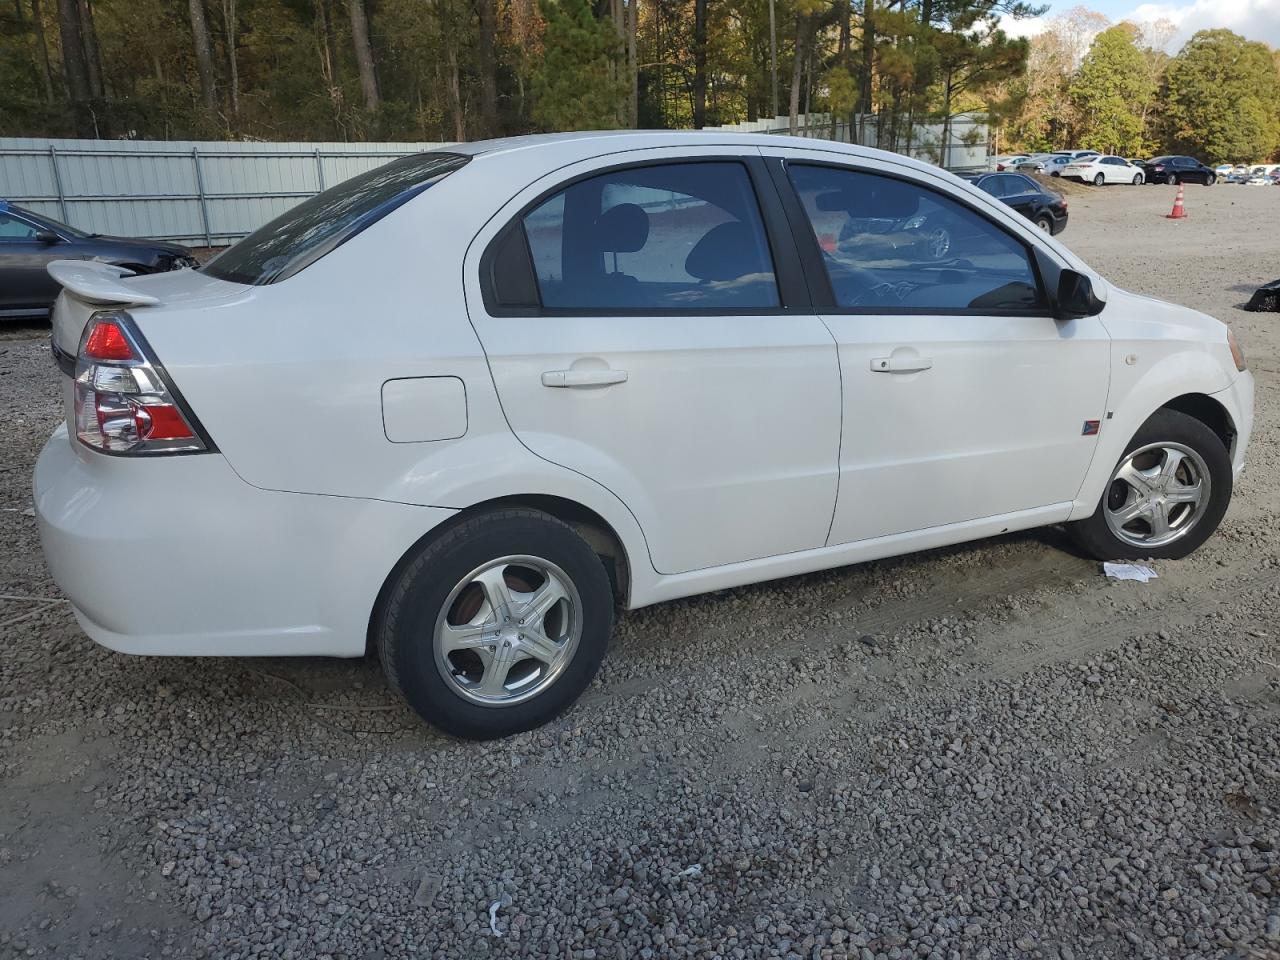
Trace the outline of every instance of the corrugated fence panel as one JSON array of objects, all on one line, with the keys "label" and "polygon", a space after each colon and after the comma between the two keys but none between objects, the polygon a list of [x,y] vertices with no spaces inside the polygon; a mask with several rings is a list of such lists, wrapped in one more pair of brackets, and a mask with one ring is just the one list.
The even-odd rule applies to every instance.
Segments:
[{"label": "corrugated fence panel", "polygon": [[257,143],[170,141],[109,141],[25,138],[0,138],[0,197],[90,232],[178,240],[197,245],[224,245],[242,237],[305,198],[397,157],[445,146],[437,143]]}]

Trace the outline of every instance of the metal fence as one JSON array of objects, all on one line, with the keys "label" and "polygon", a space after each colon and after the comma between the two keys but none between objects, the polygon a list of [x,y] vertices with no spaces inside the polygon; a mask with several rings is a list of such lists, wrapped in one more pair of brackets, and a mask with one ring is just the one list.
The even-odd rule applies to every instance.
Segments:
[{"label": "metal fence", "polygon": [[[195,245],[218,246],[234,242],[305,198],[350,177],[398,157],[446,145],[439,143],[271,143],[171,141],[124,141],[0,138],[0,197],[90,232],[175,240]],[[958,114],[950,123],[950,148],[940,146],[944,126],[939,122],[917,124],[912,131],[912,156],[953,169],[979,169],[985,165],[987,128],[979,118]],[[829,114],[812,114],[799,118],[798,134],[809,137],[858,140],[847,121],[832,124]],[[724,132],[787,134],[791,126],[786,116],[706,129]]]},{"label": "metal fence", "polygon": [[243,236],[308,196],[394,158],[438,147],[436,143],[260,143],[173,141],[115,141],[0,138],[0,197],[91,232],[175,240],[203,246],[225,245]]},{"label": "metal fence", "polygon": [[[914,123],[909,131],[899,131],[896,144],[884,147],[954,171],[975,171],[985,169],[990,145],[989,129],[984,117],[978,114],[962,113],[951,116],[948,123],[939,117]],[[831,114],[816,113],[798,116],[796,134],[803,137],[826,139],[878,148],[877,121],[871,114],[853,121],[837,119],[833,125]],[[789,134],[791,129],[789,116],[775,117],[705,128],[713,131],[776,134]]]}]

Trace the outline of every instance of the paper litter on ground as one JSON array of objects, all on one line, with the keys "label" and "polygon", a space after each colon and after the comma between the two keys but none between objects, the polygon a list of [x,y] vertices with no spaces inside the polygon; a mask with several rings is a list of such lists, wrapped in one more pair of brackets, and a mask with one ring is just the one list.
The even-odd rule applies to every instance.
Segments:
[{"label": "paper litter on ground", "polygon": [[1106,576],[1119,580],[1130,580],[1144,583],[1152,579],[1158,578],[1156,571],[1147,565],[1122,562],[1103,562],[1103,571]]}]

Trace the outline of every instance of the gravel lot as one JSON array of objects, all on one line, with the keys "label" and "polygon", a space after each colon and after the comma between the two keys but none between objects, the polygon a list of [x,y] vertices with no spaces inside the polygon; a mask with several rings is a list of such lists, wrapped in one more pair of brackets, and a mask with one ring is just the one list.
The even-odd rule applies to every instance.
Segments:
[{"label": "gravel lot", "polygon": [[1234,324],[1259,382],[1258,417],[1249,464],[1221,533],[1188,561],[1158,563],[1159,581],[1112,584],[1048,530],[697,598],[623,615],[605,669],[582,703],[553,726],[497,744],[454,743],[428,730],[389,694],[373,661],[138,659],[109,653],[83,638],[41,563],[29,489],[33,459],[59,415],[57,379],[40,329],[0,329],[0,506],[3,516],[0,580],[0,957],[540,957],[623,960],[664,957],[933,958],[1280,957],[1280,491],[1279,316],[1239,310],[1255,285],[1280,275],[1280,189],[1188,186],[1186,221],[1167,221],[1173,189],[1116,187],[1070,193],[1071,225],[1062,238],[1121,285],[1189,304]]}]

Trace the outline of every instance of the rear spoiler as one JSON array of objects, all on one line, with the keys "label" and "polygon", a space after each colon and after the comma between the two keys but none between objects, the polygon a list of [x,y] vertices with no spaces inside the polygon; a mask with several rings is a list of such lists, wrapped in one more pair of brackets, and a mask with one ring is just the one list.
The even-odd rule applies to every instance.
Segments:
[{"label": "rear spoiler", "polygon": [[94,304],[139,305],[154,305],[160,302],[158,298],[126,283],[124,279],[134,274],[128,268],[92,260],[76,260],[63,259],[50,262],[47,266],[48,273],[65,289],[83,301]]}]

